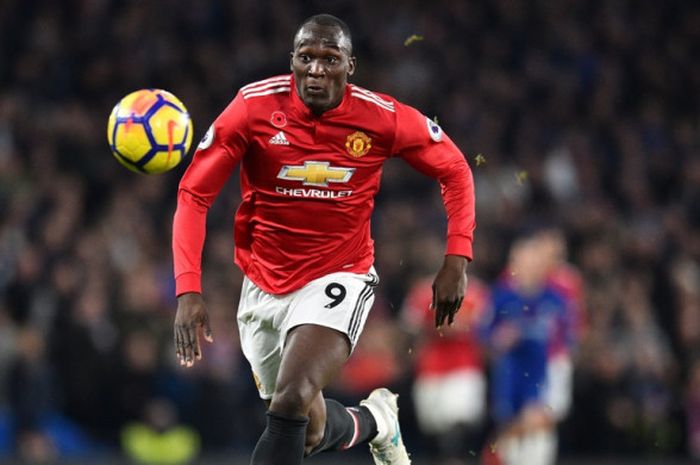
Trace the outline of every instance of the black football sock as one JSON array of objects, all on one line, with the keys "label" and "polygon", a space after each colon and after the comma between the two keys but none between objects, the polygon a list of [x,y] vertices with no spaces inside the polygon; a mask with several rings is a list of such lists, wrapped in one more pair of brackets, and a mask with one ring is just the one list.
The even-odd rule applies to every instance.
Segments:
[{"label": "black football sock", "polygon": [[347,408],[335,400],[330,399],[326,399],[326,420],[324,436],[320,444],[307,455],[312,456],[319,452],[326,451],[343,450],[368,441],[375,437],[377,433],[377,426],[374,418],[368,409],[363,406],[356,406]]},{"label": "black football sock", "polygon": [[309,421],[308,417],[289,417],[267,411],[267,426],[257,443],[251,459],[251,465],[300,465],[303,459],[307,426]]}]

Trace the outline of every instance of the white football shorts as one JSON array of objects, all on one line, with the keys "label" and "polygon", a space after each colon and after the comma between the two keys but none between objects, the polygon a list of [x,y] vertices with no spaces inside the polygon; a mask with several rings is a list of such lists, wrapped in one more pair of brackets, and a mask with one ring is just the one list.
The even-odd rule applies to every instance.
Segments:
[{"label": "white football shorts", "polygon": [[418,377],[413,384],[414,405],[418,424],[422,432],[430,434],[442,434],[448,432],[455,426],[461,424],[472,426],[478,425],[484,417],[486,402],[486,381],[485,376],[480,369],[465,368],[444,374]]},{"label": "white football shorts", "polygon": [[275,389],[277,376],[282,357],[282,353],[287,334],[294,327],[305,324],[313,324],[332,328],[347,335],[353,351],[374,301],[374,289],[380,281],[373,267],[367,274],[344,272],[332,273],[312,281],[296,291],[282,295],[273,295],[262,290],[246,277],[243,282],[237,317],[242,350],[251,366],[256,384],[261,398],[267,400],[271,399]]},{"label": "white football shorts", "polygon": [[574,373],[573,362],[568,354],[560,354],[555,356],[548,361],[547,372],[548,379],[547,388],[545,392],[545,400],[547,405],[551,408],[554,418],[558,421],[562,421],[568,416],[573,400],[573,379]]}]

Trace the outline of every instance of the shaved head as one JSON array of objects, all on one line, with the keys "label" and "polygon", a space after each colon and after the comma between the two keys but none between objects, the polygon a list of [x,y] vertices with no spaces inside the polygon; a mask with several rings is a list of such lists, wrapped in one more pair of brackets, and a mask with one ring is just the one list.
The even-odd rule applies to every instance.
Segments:
[{"label": "shaved head", "polygon": [[344,21],[330,14],[319,14],[307,18],[300,26],[295,34],[293,46],[295,50],[301,45],[311,40],[319,40],[318,29],[337,29],[338,33],[332,35],[335,37],[322,38],[323,41],[336,46],[349,56],[352,56],[352,39],[349,27]]},{"label": "shaved head", "polygon": [[294,48],[290,55],[290,67],[294,75],[298,95],[310,110],[318,115],[328,110],[338,106],[346,93],[347,81],[348,77],[354,73],[356,61],[352,54],[352,42],[349,28],[342,20],[327,14],[319,14],[311,17],[304,21],[297,31],[294,38]]}]

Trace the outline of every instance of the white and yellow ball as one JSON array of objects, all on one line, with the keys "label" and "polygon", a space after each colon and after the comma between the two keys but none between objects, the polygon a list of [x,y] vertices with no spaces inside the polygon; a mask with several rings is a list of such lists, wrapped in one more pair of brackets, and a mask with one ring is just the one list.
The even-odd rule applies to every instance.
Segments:
[{"label": "white and yellow ball", "polygon": [[109,145],[114,156],[122,165],[135,172],[150,174],[162,173],[174,168],[185,158],[191,145],[193,134],[193,126],[189,113],[181,101],[171,93],[161,89],[142,89],[129,94],[120,100],[111,112],[108,122],[107,133]]}]

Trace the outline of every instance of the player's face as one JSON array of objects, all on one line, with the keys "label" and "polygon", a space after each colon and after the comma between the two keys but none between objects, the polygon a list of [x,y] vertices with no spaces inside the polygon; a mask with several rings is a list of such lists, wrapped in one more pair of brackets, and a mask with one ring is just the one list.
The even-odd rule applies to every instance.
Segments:
[{"label": "player's face", "polygon": [[308,24],[297,33],[294,43],[294,50],[291,55],[291,69],[294,74],[298,94],[304,103],[315,113],[320,114],[337,106],[342,101],[348,76],[354,72],[355,66],[355,58],[350,56],[351,43],[339,27]]}]

